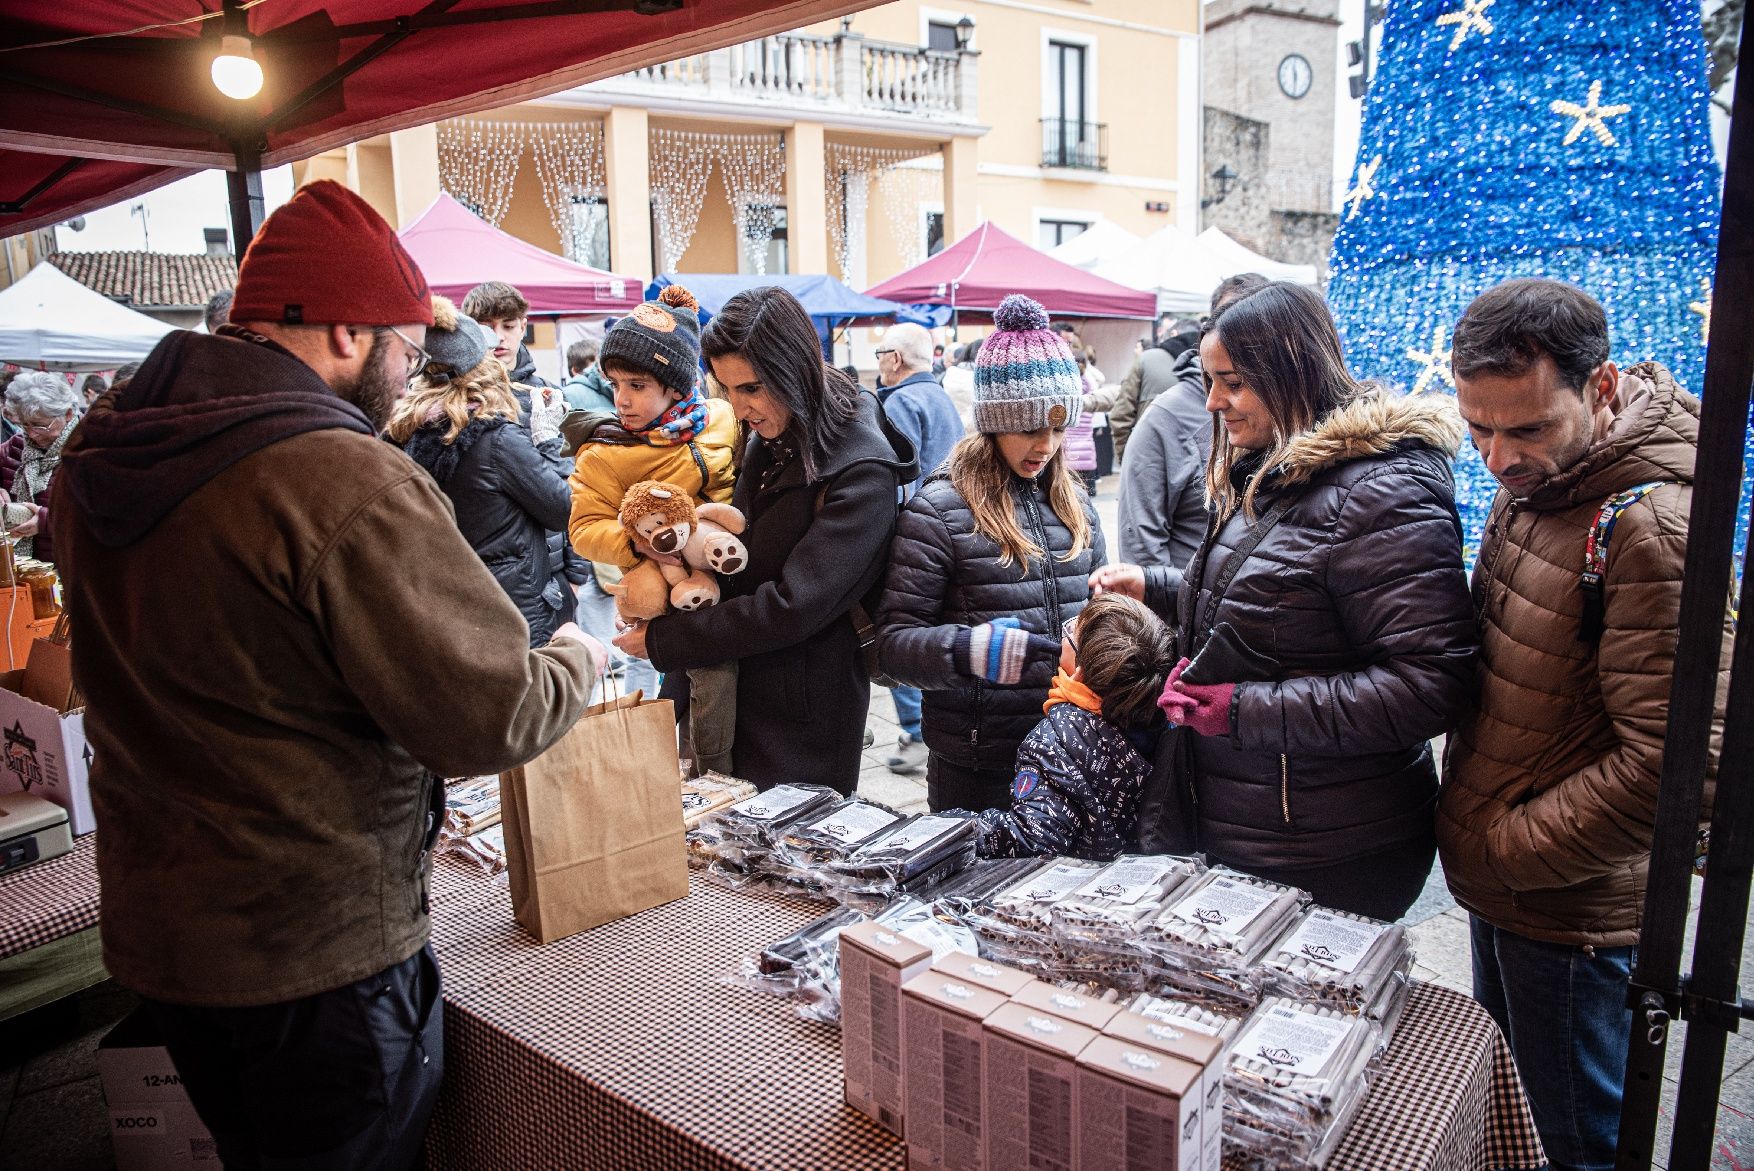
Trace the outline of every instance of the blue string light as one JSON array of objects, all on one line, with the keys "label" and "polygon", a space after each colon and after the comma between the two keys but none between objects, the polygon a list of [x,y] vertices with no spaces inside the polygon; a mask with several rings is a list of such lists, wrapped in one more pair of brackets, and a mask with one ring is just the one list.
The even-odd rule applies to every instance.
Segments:
[{"label": "blue string light", "polygon": [[[1715,260],[1721,174],[1710,143],[1706,52],[1697,0],[1398,0],[1386,7],[1379,68],[1365,102],[1359,155],[1333,250],[1328,294],[1355,372],[1403,389],[1454,392],[1446,375],[1430,359],[1474,296],[1507,277],[1546,276],[1571,281],[1597,297],[1607,310],[1617,362],[1662,361],[1683,386],[1698,393],[1704,369],[1703,313]],[[1470,447],[1457,460],[1458,497],[1471,560],[1497,485]],[[1746,473],[1736,539],[1739,558],[1748,527],[1749,494]],[[1754,429],[1750,429],[1743,456],[1754,460]]]}]

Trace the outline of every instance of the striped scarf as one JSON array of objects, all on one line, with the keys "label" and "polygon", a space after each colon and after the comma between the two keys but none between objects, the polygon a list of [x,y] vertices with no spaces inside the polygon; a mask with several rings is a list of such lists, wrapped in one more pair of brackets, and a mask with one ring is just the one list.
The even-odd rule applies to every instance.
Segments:
[{"label": "striped scarf", "polygon": [[689,443],[704,429],[708,420],[707,402],[696,387],[684,398],[674,403],[653,422],[639,432],[644,441],[653,446],[676,446]]}]

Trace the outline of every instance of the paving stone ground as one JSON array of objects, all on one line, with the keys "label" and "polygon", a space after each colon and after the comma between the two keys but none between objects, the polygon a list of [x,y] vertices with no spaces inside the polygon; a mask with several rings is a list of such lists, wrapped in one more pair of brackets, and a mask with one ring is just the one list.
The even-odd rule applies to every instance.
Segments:
[{"label": "paving stone ground", "polygon": [[[64,1001],[0,1025],[0,1171],[108,1171],[113,1167],[106,1114],[95,1065],[96,1042],[136,1004],[134,996],[107,982]],[[1409,927],[1417,956],[1416,977],[1467,992],[1471,986],[1467,916],[1450,897],[1440,870],[1435,870],[1424,893],[1403,920]],[[1726,1055],[1712,1167],[1715,1171],[1754,1169],[1754,1031],[1730,1037]],[[907,812],[925,810],[924,776],[902,777],[889,772],[884,763],[900,733],[889,693],[874,687],[869,721],[874,745],[865,751],[859,793]],[[1655,1167],[1667,1171],[1669,1128],[1679,1087],[1679,1069],[1686,1028],[1681,1024],[1671,1034]],[[1112,549],[1115,526],[1114,478],[1100,485],[1096,506]],[[1744,945],[1742,968],[1746,987],[1754,967],[1753,939]]]}]

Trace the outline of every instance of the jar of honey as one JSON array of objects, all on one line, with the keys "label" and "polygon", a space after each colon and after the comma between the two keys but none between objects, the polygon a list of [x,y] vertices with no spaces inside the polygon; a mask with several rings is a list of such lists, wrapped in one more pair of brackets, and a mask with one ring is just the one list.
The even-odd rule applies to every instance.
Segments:
[{"label": "jar of honey", "polygon": [[34,618],[38,621],[55,618],[61,613],[57,575],[53,567],[46,564],[38,563],[21,570],[18,575],[18,583],[28,587]]}]

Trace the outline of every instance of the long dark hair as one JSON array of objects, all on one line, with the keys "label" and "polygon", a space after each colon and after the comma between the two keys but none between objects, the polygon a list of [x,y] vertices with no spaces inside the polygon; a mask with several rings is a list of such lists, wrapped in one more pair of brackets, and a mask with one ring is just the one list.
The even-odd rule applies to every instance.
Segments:
[{"label": "long dark hair", "polygon": [[765,389],[786,406],[791,416],[790,429],[798,441],[807,478],[814,478],[842,434],[857,415],[859,388],[852,380],[823,360],[820,341],[810,318],[795,296],[777,286],[760,286],[733,295],[701,334],[702,353],[709,360],[736,354],[750,363]]},{"label": "long dark hair", "polygon": [[1249,479],[1240,499],[1230,477],[1236,453],[1224,428],[1216,425],[1208,466],[1206,494],[1226,519],[1240,507],[1251,520],[1255,495],[1263,478],[1284,461],[1291,439],[1311,429],[1336,408],[1350,402],[1369,389],[1349,373],[1332,316],[1321,296],[1307,287],[1275,281],[1229,305],[1210,327],[1230,357],[1232,368],[1262,400],[1274,423],[1274,441],[1261,465]]}]

